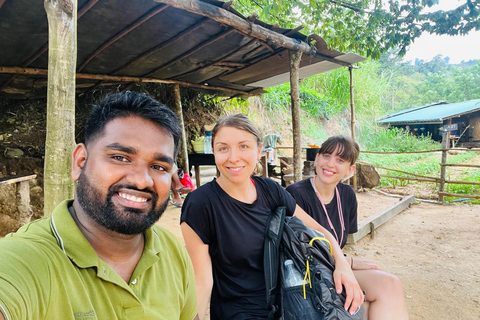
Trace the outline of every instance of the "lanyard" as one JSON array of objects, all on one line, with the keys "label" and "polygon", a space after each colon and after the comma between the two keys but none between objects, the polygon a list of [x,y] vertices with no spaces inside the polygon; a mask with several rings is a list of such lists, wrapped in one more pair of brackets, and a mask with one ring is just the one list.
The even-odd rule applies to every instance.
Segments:
[{"label": "lanyard", "polygon": [[335,229],[331,221],[325,205],[321,198],[321,197],[315,185],[314,181],[315,177],[314,177],[310,179],[312,186],[319,200],[327,218],[330,227],[333,231],[335,237],[340,246],[342,244],[344,236],[345,227],[342,208],[339,194],[338,189],[339,188],[335,187],[335,192],[337,200],[337,206],[338,210],[339,218],[341,225],[342,235],[341,233],[341,238],[340,242],[339,239]]}]

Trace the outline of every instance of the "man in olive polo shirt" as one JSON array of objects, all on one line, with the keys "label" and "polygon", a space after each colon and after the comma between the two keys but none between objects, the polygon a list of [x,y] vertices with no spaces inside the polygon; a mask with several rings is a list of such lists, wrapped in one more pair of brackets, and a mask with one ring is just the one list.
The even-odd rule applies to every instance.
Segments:
[{"label": "man in olive polo shirt", "polygon": [[0,240],[0,319],[70,319],[74,320],[101,319],[197,319],[195,283],[193,269],[185,249],[172,234],[154,225],[167,206],[172,173],[175,169],[174,161],[179,142],[180,130],[175,115],[167,108],[144,94],[125,92],[109,96],[93,109],[86,126],[85,143],[77,145],[72,156],[72,179],[78,182],[75,200],[63,201],[51,215],[22,227],[19,231]]}]

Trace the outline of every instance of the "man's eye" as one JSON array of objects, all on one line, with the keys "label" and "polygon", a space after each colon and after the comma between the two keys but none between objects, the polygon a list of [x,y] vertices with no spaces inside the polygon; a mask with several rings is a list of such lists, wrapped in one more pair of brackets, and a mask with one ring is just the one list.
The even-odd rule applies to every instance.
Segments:
[{"label": "man's eye", "polygon": [[166,168],[160,165],[154,165],[150,166],[153,167],[151,168],[157,171],[161,171],[165,172],[167,171]]},{"label": "man's eye", "polygon": [[126,157],[117,155],[116,156],[112,156],[112,159],[123,162],[127,162],[129,160]]}]

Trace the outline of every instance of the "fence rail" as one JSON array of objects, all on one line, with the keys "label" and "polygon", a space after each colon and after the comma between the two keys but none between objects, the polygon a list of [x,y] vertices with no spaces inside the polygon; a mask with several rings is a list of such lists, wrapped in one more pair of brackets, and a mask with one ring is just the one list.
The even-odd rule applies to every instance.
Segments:
[{"label": "fence rail", "polygon": [[[410,175],[408,177],[404,176],[399,176],[384,174],[380,174],[381,177],[403,180],[407,180],[438,183],[439,187],[438,193],[439,197],[439,201],[443,203],[445,196],[451,197],[462,198],[480,199],[480,195],[464,194],[460,194],[445,192],[443,187],[447,184],[480,185],[480,182],[472,181],[463,181],[449,180],[445,179],[447,167],[457,167],[480,168],[480,165],[472,164],[454,164],[446,163],[448,154],[450,150],[461,151],[480,152],[480,148],[474,148],[470,149],[464,148],[457,148],[451,149],[448,145],[448,134],[444,134],[442,141],[442,149],[434,150],[415,151],[397,152],[360,151],[361,153],[370,154],[400,154],[442,152],[442,159],[439,164],[441,169],[440,178],[421,175],[396,169],[383,167],[370,164],[376,168]],[[359,163],[367,163],[363,161],[359,161]]]}]

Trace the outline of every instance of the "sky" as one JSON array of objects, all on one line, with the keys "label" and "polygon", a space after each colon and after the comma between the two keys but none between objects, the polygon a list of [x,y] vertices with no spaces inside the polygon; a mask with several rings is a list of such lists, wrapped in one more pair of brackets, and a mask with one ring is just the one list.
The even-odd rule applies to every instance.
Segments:
[{"label": "sky", "polygon": [[[426,33],[416,39],[414,43],[407,49],[407,54],[403,57],[404,61],[410,61],[414,62],[416,58],[427,61],[433,60],[431,59],[440,54],[450,58],[449,63],[453,64],[457,64],[461,62],[476,59],[480,59],[480,31],[472,31],[467,35],[463,36],[433,35]],[[444,10],[450,10],[466,2],[465,0],[439,0],[439,4],[432,7],[429,11]]]}]

